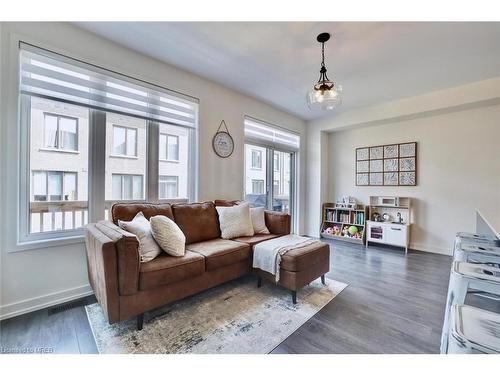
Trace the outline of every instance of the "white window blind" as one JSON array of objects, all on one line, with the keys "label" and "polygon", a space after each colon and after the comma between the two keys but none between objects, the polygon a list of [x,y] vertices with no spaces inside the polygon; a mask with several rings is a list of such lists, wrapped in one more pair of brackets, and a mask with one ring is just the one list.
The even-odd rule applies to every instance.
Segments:
[{"label": "white window blind", "polygon": [[297,134],[265,123],[245,116],[244,122],[245,140],[248,142],[269,146],[274,148],[295,151],[299,150],[300,144],[300,136]]},{"label": "white window blind", "polygon": [[54,100],[64,101],[73,104],[83,105],[88,107],[166,123],[193,127],[197,126],[198,100],[172,91],[131,78],[88,64],[23,43],[21,43],[21,72],[20,87],[22,93]]}]

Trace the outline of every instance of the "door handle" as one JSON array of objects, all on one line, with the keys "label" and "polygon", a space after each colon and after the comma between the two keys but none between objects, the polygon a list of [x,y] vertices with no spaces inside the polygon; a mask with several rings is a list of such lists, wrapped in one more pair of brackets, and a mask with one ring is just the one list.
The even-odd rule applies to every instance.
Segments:
[{"label": "door handle", "polygon": [[391,227],[391,230],[394,230],[401,231],[401,228],[397,228]]}]

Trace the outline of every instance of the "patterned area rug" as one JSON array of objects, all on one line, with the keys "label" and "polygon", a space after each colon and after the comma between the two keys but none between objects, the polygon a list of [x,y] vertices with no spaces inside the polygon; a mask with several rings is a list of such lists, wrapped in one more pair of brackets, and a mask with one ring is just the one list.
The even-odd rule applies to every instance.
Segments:
[{"label": "patterned area rug", "polygon": [[219,353],[262,354],[269,353],[342,291],[348,285],[331,279],[326,279],[327,285],[322,285],[319,279],[299,291],[297,295],[298,303],[293,305],[289,291],[283,288],[264,281],[261,288],[256,288],[256,278],[249,276],[225,284],[145,314],[144,329],[137,332],[135,319],[110,325],[106,321],[99,304],[86,305],[87,314],[93,332],[99,353],[107,354],[116,353]]}]

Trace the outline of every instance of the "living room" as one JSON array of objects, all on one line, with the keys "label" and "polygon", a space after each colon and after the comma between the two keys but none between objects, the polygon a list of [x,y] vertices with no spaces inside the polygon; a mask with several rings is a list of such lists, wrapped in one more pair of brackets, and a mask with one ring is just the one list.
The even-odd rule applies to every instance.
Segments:
[{"label": "living room", "polygon": [[[224,22],[217,16],[197,22],[181,12],[177,20],[150,20],[125,14],[119,23],[85,16],[78,20],[63,14],[55,19],[13,17],[0,23],[1,119],[1,257],[0,346],[7,361],[11,354],[400,354],[499,353],[500,349],[500,246],[500,23],[489,13],[445,19],[438,8],[433,19],[403,16],[399,19],[349,17],[327,21],[274,14],[269,22],[256,14],[247,22]],[[494,329],[480,329],[481,324],[490,324]]]}]

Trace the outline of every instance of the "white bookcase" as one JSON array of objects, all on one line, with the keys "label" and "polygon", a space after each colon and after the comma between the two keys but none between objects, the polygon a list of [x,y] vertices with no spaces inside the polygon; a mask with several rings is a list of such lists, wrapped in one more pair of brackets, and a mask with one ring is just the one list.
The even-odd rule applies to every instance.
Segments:
[{"label": "white bookcase", "polygon": [[[406,253],[410,242],[410,233],[412,218],[411,198],[406,197],[386,196],[371,196],[368,211],[368,219],[366,223],[366,248],[370,242],[386,244],[405,248]],[[380,221],[373,220],[377,214],[379,215]],[[387,218],[383,219],[385,213]]]}]

